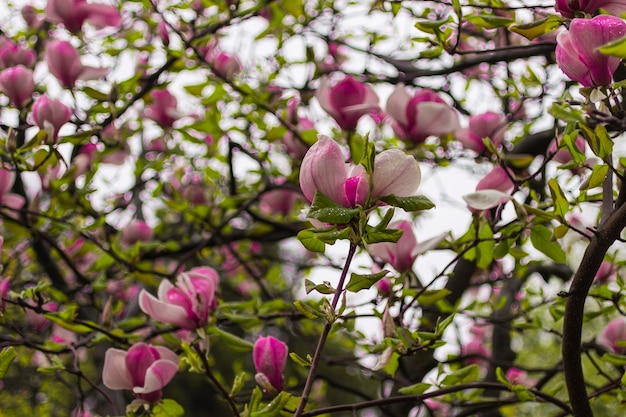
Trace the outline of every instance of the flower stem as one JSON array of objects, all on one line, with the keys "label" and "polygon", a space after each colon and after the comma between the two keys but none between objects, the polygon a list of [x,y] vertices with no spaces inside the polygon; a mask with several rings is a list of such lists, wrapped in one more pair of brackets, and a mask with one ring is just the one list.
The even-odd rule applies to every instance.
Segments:
[{"label": "flower stem", "polygon": [[[320,360],[322,351],[333,324],[331,321],[327,321],[324,327],[316,348],[302,394],[301,400],[293,417],[299,417],[304,411],[315,377],[316,369]],[[343,292],[343,288],[352,259],[356,251],[357,247],[354,243],[351,243],[345,263],[331,304],[332,309],[335,311]]]}]

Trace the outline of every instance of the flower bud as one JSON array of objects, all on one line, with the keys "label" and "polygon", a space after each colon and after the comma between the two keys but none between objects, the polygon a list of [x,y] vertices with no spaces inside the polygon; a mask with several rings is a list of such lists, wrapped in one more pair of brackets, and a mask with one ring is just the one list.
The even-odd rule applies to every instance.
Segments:
[{"label": "flower bud", "polygon": [[283,384],[283,374],[285,369],[288,352],[288,348],[285,343],[271,336],[264,337],[260,336],[256,341],[253,348],[253,359],[256,371],[264,376],[270,382],[271,386],[278,391],[282,390]]}]

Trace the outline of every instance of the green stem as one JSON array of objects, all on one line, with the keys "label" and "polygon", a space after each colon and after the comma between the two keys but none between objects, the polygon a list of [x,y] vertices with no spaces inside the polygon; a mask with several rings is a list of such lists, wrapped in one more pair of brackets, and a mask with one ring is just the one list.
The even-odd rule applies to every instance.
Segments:
[{"label": "green stem", "polygon": [[[302,394],[301,400],[293,417],[300,417],[304,411],[315,378],[315,374],[321,357],[321,353],[325,344],[327,338],[331,330],[333,323],[327,320],[319,340],[312,360],[311,365]],[[332,309],[335,311],[343,292],[343,288],[352,259],[356,251],[357,247],[354,243],[351,243],[347,257],[331,304]]]}]

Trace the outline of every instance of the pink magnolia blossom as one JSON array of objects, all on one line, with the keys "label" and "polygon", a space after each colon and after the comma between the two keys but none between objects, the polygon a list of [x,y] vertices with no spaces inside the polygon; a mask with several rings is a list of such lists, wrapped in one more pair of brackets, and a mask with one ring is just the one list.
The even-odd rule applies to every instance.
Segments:
[{"label": "pink magnolia blossom", "polygon": [[162,280],[158,289],[158,299],[143,289],[139,296],[139,304],[142,311],[157,321],[173,324],[185,329],[193,330],[205,326],[208,322],[209,313],[216,307],[217,300],[216,295],[219,279],[216,271],[209,267],[199,267],[178,275],[175,287],[169,280]]},{"label": "pink magnolia blossom", "polygon": [[483,138],[490,138],[493,143],[497,146],[501,145],[504,139],[504,133],[507,127],[505,114],[490,112],[471,116],[469,120],[469,127],[460,129],[456,133],[456,139],[463,144],[463,146],[480,154],[485,150],[485,146],[483,142]]},{"label": "pink magnolia blossom", "polygon": [[22,47],[13,42],[9,39],[0,35],[0,69],[4,69],[17,66],[18,65],[22,65],[26,67],[32,67],[35,61],[35,50],[23,48]]},{"label": "pink magnolia blossom", "polygon": [[514,184],[511,178],[515,175],[512,173],[507,173],[503,167],[498,165],[494,167],[492,171],[491,171],[480,180],[476,187],[476,191],[489,189],[498,190],[505,193],[510,193],[514,188]]},{"label": "pink magnolia blossom", "polygon": [[271,336],[265,337],[261,336],[256,341],[253,348],[253,360],[257,374],[256,381],[261,382],[265,380],[258,374],[262,374],[267,381],[271,384],[271,387],[266,387],[263,383],[264,389],[273,388],[279,392],[283,386],[283,374],[285,369],[288,352],[288,348],[285,343]]},{"label": "pink magnolia blossom", "polygon": [[[298,132],[303,132],[309,130],[314,130],[315,128],[314,124],[307,117],[298,117],[298,109],[300,102],[298,98],[294,97],[288,101],[287,110],[287,118],[290,123],[293,124]],[[286,133],[283,139],[283,143],[285,146],[289,155],[296,159],[302,159],[310,147],[297,137],[290,129]]]},{"label": "pink magnolia blossom", "polygon": [[615,16],[620,16],[626,12],[626,0],[556,0],[555,10],[565,17],[570,18],[574,18],[577,12],[582,12],[593,16],[600,8]]},{"label": "pink magnolia blossom", "polygon": [[520,384],[524,385],[531,386],[535,385],[536,381],[533,379],[529,378],[527,372],[514,367],[508,369],[505,376],[508,381],[515,385]]},{"label": "pink magnolia blossom", "polygon": [[[621,317],[611,321],[608,324],[598,336],[596,342],[600,345],[615,353],[622,354],[626,353],[626,319]],[[618,340],[620,343],[618,346]]]},{"label": "pink magnolia blossom", "polygon": [[40,129],[44,130],[48,133],[49,139],[56,141],[60,128],[71,119],[72,113],[71,109],[65,105],[58,99],[49,99],[47,95],[44,94],[36,100],[32,107],[32,117],[35,123]]},{"label": "pink magnolia blossom", "polygon": [[597,48],[626,35],[626,23],[620,18],[605,15],[601,15],[590,19],[581,19],[577,18],[572,20],[568,31],[561,32],[557,37],[556,60],[559,67],[568,77],[586,87],[604,86],[611,83],[613,74],[621,62],[620,58],[603,55]]},{"label": "pink magnolia blossom", "polygon": [[66,88],[73,88],[77,80],[93,80],[105,75],[109,72],[108,68],[99,68],[82,65],[79,54],[72,44],[66,41],[53,41],[47,46],[46,56],[46,60],[50,71],[59,81],[62,86]]},{"label": "pink magnolia blossom", "polygon": [[43,19],[32,5],[24,5],[21,10],[21,15],[27,25],[31,28],[38,28],[41,23]]},{"label": "pink magnolia blossom", "polygon": [[175,353],[164,347],[151,345],[142,342],[132,345],[128,351],[113,348],[109,348],[106,352],[102,373],[102,379],[105,386],[113,390],[131,390],[136,398],[152,403],[161,399],[163,387],[168,384],[178,371],[179,361],[178,357]]},{"label": "pink magnolia blossom", "polygon": [[241,72],[242,68],[241,62],[239,60],[235,55],[225,52],[220,52],[218,53],[213,53],[211,57],[209,58],[215,72],[222,77],[227,79],[231,79],[237,76]]},{"label": "pink magnolia blossom", "polygon": [[0,311],[4,311],[5,307],[5,300],[7,299],[10,286],[10,282],[8,278],[1,278],[0,276]]},{"label": "pink magnolia blossom", "polygon": [[167,89],[163,90],[154,90],[151,95],[153,101],[145,110],[145,115],[159,124],[163,128],[168,128],[172,127],[174,122],[182,116],[177,109],[177,99]]},{"label": "pink magnolia blossom", "polygon": [[10,192],[14,184],[16,179],[16,175],[15,171],[11,171],[0,168],[0,205],[8,207],[15,210],[22,208],[25,203],[25,200],[23,196]]},{"label": "pink magnolia blossom", "polygon": [[[569,150],[566,148],[559,149],[559,140],[553,140],[550,144],[547,151],[548,155],[553,155],[552,160],[559,163],[563,164],[567,164],[573,160],[572,156]],[[582,152],[584,153],[586,145],[585,146],[586,142],[582,136],[578,136],[575,142],[575,146]]]},{"label": "pink magnolia blossom", "polygon": [[398,221],[390,224],[388,228],[402,230],[403,234],[397,242],[387,242],[377,243],[369,245],[369,250],[370,254],[380,258],[394,267],[399,272],[406,272],[410,270],[417,256],[417,240],[412,228],[412,224],[408,221]]},{"label": "pink magnolia blossom", "polygon": [[141,220],[133,220],[121,230],[121,241],[123,245],[130,246],[134,245],[137,242],[144,242],[152,240],[154,237],[154,232],[150,226],[145,222]]},{"label": "pink magnolia blossom", "polygon": [[437,136],[453,132],[460,128],[457,113],[433,91],[427,89],[417,90],[412,97],[404,86],[399,84],[386,102],[386,111],[393,120],[392,127],[400,139],[407,139],[417,144],[425,141],[428,136]]},{"label": "pink magnolia blossom", "polygon": [[407,272],[412,269],[413,264],[419,255],[438,246],[440,242],[442,242],[448,233],[442,234],[418,244],[410,222],[403,219],[403,221],[396,221],[389,224],[388,228],[402,230],[403,234],[397,242],[384,242],[371,244],[368,248],[370,254],[381,259],[392,266],[399,272]]},{"label": "pink magnolia blossom", "polygon": [[468,343],[461,346],[461,356],[467,356],[463,364],[467,365],[476,364],[481,367],[486,367],[487,365],[486,357],[489,357],[489,352],[481,340],[474,339]]},{"label": "pink magnolia blossom", "polygon": [[[368,176],[362,166],[351,166],[344,162],[345,158],[341,149],[337,143],[328,137],[320,135],[319,139],[309,150],[305,156],[300,169],[300,184],[304,195],[309,201],[313,200],[315,192],[319,190],[322,194],[336,203],[345,207],[355,207],[366,203],[370,189]],[[415,159],[398,149],[390,149],[376,155],[374,164],[373,187],[371,198],[373,202],[381,197],[393,194],[400,197],[405,197],[413,195],[419,186],[421,175],[419,165]]]},{"label": "pink magnolia blossom", "polygon": [[[276,188],[262,194],[259,199],[261,209],[268,214],[279,214],[286,215],[290,213],[294,205],[298,199],[298,194],[293,190],[285,188]],[[282,178],[277,181],[278,185],[285,183],[285,179]]]},{"label": "pink magnolia blossom", "polygon": [[600,284],[608,282],[614,279],[616,275],[617,270],[617,266],[612,263],[608,261],[603,261],[600,266],[598,270],[594,279],[594,283]]},{"label": "pink magnolia blossom", "polygon": [[168,26],[166,22],[164,21],[160,21],[157,27],[157,33],[162,42],[164,46],[168,46],[170,41],[169,34]]},{"label": "pink magnolia blossom", "polygon": [[21,64],[4,70],[0,74],[0,90],[9,97],[9,98],[14,105],[21,108],[26,101],[29,100],[35,88],[32,69],[30,70]]},{"label": "pink magnolia blossom", "polygon": [[121,22],[121,17],[118,11],[114,6],[96,3],[89,3],[85,0],[49,0],[45,11],[47,20],[54,23],[60,23],[64,25],[67,30],[73,33],[77,33],[81,30],[84,23],[87,22],[98,29],[106,27],[118,27]]},{"label": "pink magnolia blossom", "polygon": [[511,193],[515,186],[511,178],[515,176],[511,171],[507,172],[502,166],[497,166],[480,180],[476,187],[476,192],[462,196],[470,210],[475,214],[498,206],[504,204],[512,199]]},{"label": "pink magnolia blossom", "polygon": [[379,99],[371,86],[362,83],[348,75],[341,81],[330,87],[327,77],[321,79],[320,84],[316,92],[316,96],[321,106],[329,115],[333,117],[341,128],[345,130],[354,130],[359,120],[363,115],[379,110]]}]

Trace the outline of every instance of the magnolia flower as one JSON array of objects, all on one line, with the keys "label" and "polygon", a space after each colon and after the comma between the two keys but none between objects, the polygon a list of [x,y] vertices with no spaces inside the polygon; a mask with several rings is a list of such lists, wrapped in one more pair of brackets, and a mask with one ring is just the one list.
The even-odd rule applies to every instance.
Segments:
[{"label": "magnolia flower", "polygon": [[21,10],[21,15],[27,25],[31,28],[35,28],[39,26],[43,20],[36,10],[32,5],[24,5]]},{"label": "magnolia flower", "polygon": [[626,23],[620,18],[605,15],[601,15],[590,19],[581,19],[577,18],[572,20],[568,31],[561,32],[557,37],[556,60],[559,67],[568,77],[586,87],[606,86],[612,82],[612,75],[621,62],[620,58],[603,55],[597,48],[626,35]]},{"label": "magnolia flower", "polygon": [[96,28],[113,27],[119,26],[121,22],[121,17],[117,9],[113,6],[94,3],[89,3],[85,0],[48,0],[47,6],[45,11],[47,20],[54,23],[60,23],[64,25],[67,30],[73,33],[81,31],[83,23],[88,22]]},{"label": "magnolia flower", "polygon": [[4,311],[5,307],[5,300],[7,299],[10,286],[10,282],[8,278],[1,278],[0,276],[0,311]]},{"label": "magnolia flower", "polygon": [[378,257],[395,268],[399,272],[407,272],[412,269],[413,264],[418,255],[436,247],[447,235],[447,233],[428,240],[420,244],[418,244],[410,222],[405,220],[390,223],[388,227],[391,229],[398,229],[404,231],[398,242],[387,242],[375,243],[368,246],[369,253],[373,256]]},{"label": "magnolia flower", "polygon": [[239,60],[236,56],[225,52],[220,52],[218,53],[214,53],[212,57],[210,57],[210,62],[212,63],[214,71],[219,75],[227,79],[231,79],[241,72],[242,66]]},{"label": "magnolia flower", "polygon": [[44,130],[48,133],[48,137],[54,141],[56,141],[60,128],[69,121],[72,115],[71,109],[65,105],[60,100],[54,99],[49,99],[47,95],[44,94],[36,100],[32,107],[32,116],[35,123],[40,129]]},{"label": "magnolia flower", "polygon": [[99,68],[86,66],[81,63],[80,57],[78,51],[68,41],[53,41],[47,46],[46,59],[50,72],[57,78],[62,86],[66,88],[73,88],[78,79],[85,80],[93,80],[105,75],[109,72],[108,68]]},{"label": "magnolia flower", "polygon": [[[319,190],[322,194],[336,203],[345,207],[355,207],[366,203],[370,188],[370,179],[362,166],[351,166],[345,163],[343,152],[337,143],[328,137],[320,135],[319,139],[309,150],[305,156],[300,171],[300,184],[304,195],[309,201],[313,200],[315,192]],[[374,201],[381,197],[393,194],[399,197],[405,197],[413,195],[419,186],[421,175],[419,165],[415,159],[398,149],[390,149],[376,155],[374,163],[373,189],[370,201]]]},{"label": "magnolia flower", "polygon": [[167,90],[154,90],[151,95],[153,101],[145,110],[145,115],[159,124],[163,128],[170,128],[177,119],[181,117],[181,115],[177,109],[177,99]]},{"label": "magnolia flower", "polygon": [[158,299],[143,289],[139,295],[139,304],[142,311],[157,321],[173,324],[182,328],[192,330],[205,326],[208,322],[209,312],[216,307],[216,295],[219,279],[216,271],[209,267],[199,267],[178,275],[175,287],[169,280],[162,280],[158,289]]},{"label": "magnolia flower", "polygon": [[152,240],[154,236],[154,232],[150,226],[145,222],[141,220],[133,220],[121,230],[121,241],[123,245],[127,246],[131,246],[138,242],[144,242]]},{"label": "magnolia flower", "polygon": [[603,330],[597,338],[596,341],[599,345],[603,346],[611,351],[615,353],[622,354],[626,353],[626,320],[620,317],[620,318],[612,320]]},{"label": "magnolia flower", "polygon": [[35,50],[23,48],[11,41],[11,40],[0,35],[0,69],[4,69],[14,67],[18,65],[22,65],[26,67],[31,67],[35,61]]},{"label": "magnolia flower", "polygon": [[461,356],[466,357],[463,364],[467,365],[476,364],[480,367],[486,367],[487,365],[486,357],[489,357],[489,351],[484,346],[482,341],[475,339],[466,344],[461,346]]},{"label": "magnolia flower", "polygon": [[[550,144],[547,151],[547,155],[553,155],[552,158],[553,161],[558,162],[562,164],[566,164],[572,161],[572,156],[569,150],[566,148],[559,149],[559,141],[555,139]],[[578,136],[575,142],[575,146],[582,152],[584,153],[585,147],[585,141],[582,136]]]},{"label": "magnolia flower", "polygon": [[299,194],[289,189],[285,189],[277,188],[262,194],[259,199],[260,207],[264,212],[271,214],[279,214],[286,215],[290,213],[298,198]]},{"label": "magnolia flower", "polygon": [[506,118],[503,114],[491,112],[471,116],[469,120],[469,127],[460,129],[456,131],[456,139],[463,144],[463,146],[480,154],[485,150],[485,146],[483,142],[483,138],[490,138],[493,143],[497,146],[501,145],[504,139],[504,133],[506,129]]},{"label": "magnolia flower", "polygon": [[326,77],[322,78],[319,86],[316,92],[316,96],[322,108],[335,119],[341,128],[345,130],[355,130],[358,121],[362,116],[371,112],[379,110],[378,102],[379,98],[371,87],[356,80],[351,76],[346,76],[343,80],[335,84],[334,86],[330,86]]},{"label": "magnolia flower", "polygon": [[[253,360],[257,374],[256,379],[266,390],[271,391],[272,388],[279,391],[283,388],[283,374],[285,369],[288,352],[288,348],[285,343],[271,336],[264,337],[260,336],[256,341],[253,348]],[[265,381],[269,382],[270,386],[266,386]]]},{"label": "magnolia flower", "polygon": [[535,385],[536,381],[528,377],[527,372],[514,367],[508,369],[505,375],[507,380],[513,384],[520,384],[524,385],[531,386]]},{"label": "magnolia flower", "polygon": [[434,91],[426,89],[419,90],[411,97],[404,86],[399,84],[386,102],[386,111],[393,119],[392,127],[400,139],[407,139],[415,143],[420,143],[430,136],[437,136],[453,132],[460,128],[457,113],[437,95]]},{"label": "magnolia flower", "polygon": [[556,0],[555,10],[565,17],[571,18],[575,17],[576,12],[582,12],[591,15],[595,14],[600,8],[615,16],[620,16],[626,12],[626,0]]},{"label": "magnolia flower", "polygon": [[10,192],[12,189],[16,179],[16,171],[10,171],[0,168],[0,206],[5,206],[15,210],[22,208],[25,203],[25,200],[23,196]]},{"label": "magnolia flower", "polygon": [[501,191],[505,193],[510,193],[514,188],[514,184],[511,178],[515,175],[509,171],[509,173],[500,165],[494,167],[492,171],[491,171],[481,179],[478,183],[476,187],[476,191],[492,189]]},{"label": "magnolia flower", "polygon": [[21,64],[4,70],[0,74],[0,91],[7,95],[13,104],[17,107],[22,107],[25,102],[29,99],[34,91],[35,84],[34,86],[33,72]]},{"label": "magnolia flower", "polygon": [[168,384],[178,371],[179,359],[175,353],[164,347],[149,345],[142,342],[134,344],[128,351],[112,348],[106,350],[102,376],[104,385],[113,390],[131,390],[136,398],[152,403],[161,399],[163,387]]}]

